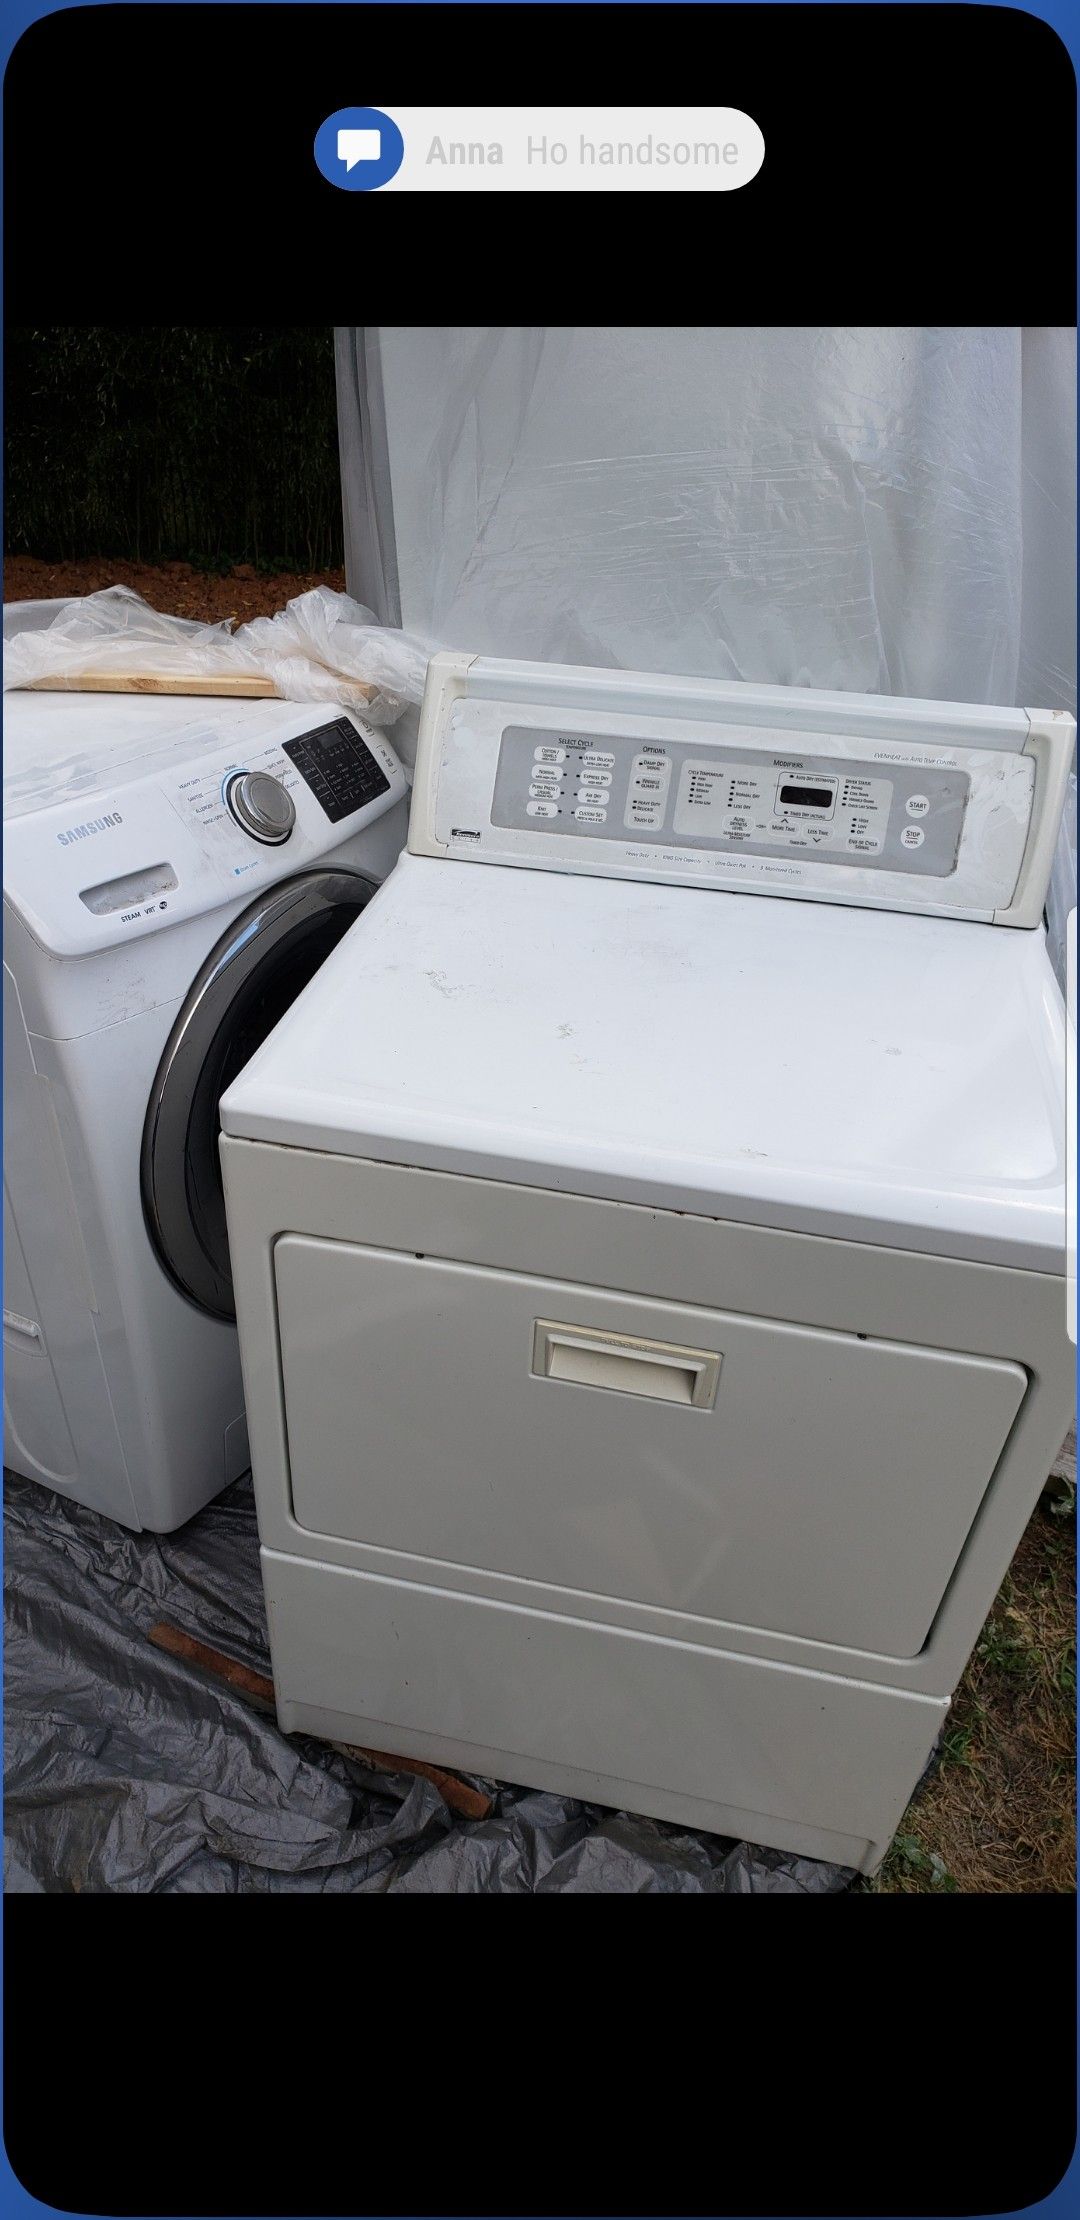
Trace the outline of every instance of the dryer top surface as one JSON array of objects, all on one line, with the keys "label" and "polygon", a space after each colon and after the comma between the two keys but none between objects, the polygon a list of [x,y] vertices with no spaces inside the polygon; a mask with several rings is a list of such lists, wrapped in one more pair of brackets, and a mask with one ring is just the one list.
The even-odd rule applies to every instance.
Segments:
[{"label": "dryer top surface", "polygon": [[678,886],[495,868],[472,871],[405,855],[375,900],[223,1098],[223,1130],[244,1137],[1020,1267],[1061,1272],[1065,1268],[1065,1017],[1041,932],[737,895],[715,900]]}]

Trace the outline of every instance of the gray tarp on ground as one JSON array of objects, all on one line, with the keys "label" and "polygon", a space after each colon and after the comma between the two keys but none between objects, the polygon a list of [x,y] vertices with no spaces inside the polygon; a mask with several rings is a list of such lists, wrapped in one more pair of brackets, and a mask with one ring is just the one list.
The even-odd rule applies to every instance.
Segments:
[{"label": "gray tarp on ground", "polygon": [[830,1893],[848,1885],[848,1872],[547,1794],[501,1786],[489,1820],[467,1823],[448,1811],[436,1789],[423,1779],[375,1774],[310,1738],[285,1736],[253,1703],[149,1644],[149,1627],[162,1618],[262,1673],[269,1669],[252,1492],[245,1478],[174,1536],[137,1535],[10,1474],[5,1479],[6,1777],[6,1886],[10,1891],[325,1892],[539,1892]]}]

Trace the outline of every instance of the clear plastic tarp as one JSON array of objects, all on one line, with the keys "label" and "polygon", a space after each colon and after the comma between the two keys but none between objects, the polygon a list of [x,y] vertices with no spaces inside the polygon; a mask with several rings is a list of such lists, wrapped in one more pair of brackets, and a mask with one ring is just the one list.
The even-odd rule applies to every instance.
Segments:
[{"label": "clear plastic tarp", "polygon": [[27,622],[20,624],[18,604],[5,611],[3,690],[21,689],[43,679],[61,681],[102,674],[170,680],[256,678],[265,680],[285,699],[334,702],[353,706],[373,723],[393,723],[408,704],[420,704],[430,644],[379,624],[372,611],[343,594],[321,586],[295,598],[272,617],[255,619],[233,630],[229,620],[202,623],[157,612],[129,587],[117,586],[56,604],[32,604]]},{"label": "clear plastic tarp", "polygon": [[[390,498],[399,609],[379,612],[463,650],[916,696],[1072,708],[1075,696],[1074,421],[1075,336],[1071,331],[1009,328],[695,327],[378,327],[339,373],[346,480],[360,476],[360,375],[370,443],[385,439],[387,468],[374,476],[367,501]],[[366,595],[361,547],[346,547],[352,589]]]}]

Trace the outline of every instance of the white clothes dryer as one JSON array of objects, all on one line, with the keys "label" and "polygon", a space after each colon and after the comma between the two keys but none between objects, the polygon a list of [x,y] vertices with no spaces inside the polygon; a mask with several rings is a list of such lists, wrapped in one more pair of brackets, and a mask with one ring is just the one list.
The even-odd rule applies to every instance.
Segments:
[{"label": "white clothes dryer", "polygon": [[884,1853],[1069,1420],[1074,1360],[1066,1329],[1065,1015],[1039,921],[1074,733],[1069,717],[437,656],[424,703],[408,855],[222,1099],[222,1146],[279,1717],[284,1726],[428,1758],[873,1870]]},{"label": "white clothes dryer", "polygon": [[175,1528],[246,1466],[248,1454],[217,1143],[217,1097],[373,893],[404,840],[406,777],[388,740],[336,706],[15,692],[5,696],[4,1073],[5,1162],[5,1462],[14,1469],[134,1528]]}]

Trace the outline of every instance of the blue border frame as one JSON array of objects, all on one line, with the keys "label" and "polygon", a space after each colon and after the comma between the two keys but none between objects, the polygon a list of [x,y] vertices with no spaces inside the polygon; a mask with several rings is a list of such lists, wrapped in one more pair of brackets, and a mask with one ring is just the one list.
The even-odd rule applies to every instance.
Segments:
[{"label": "blue border frame", "polygon": [[[52,13],[67,12],[72,0],[0,0],[0,60],[4,68],[22,33],[36,21]],[[1031,15],[1048,23],[1059,37],[1080,77],[1080,0],[1046,0],[1038,7],[1011,8],[1010,12]],[[13,2173],[5,2148],[0,2143],[0,2220],[21,2220],[57,2210],[32,2196]],[[1036,2204],[1020,2209],[1041,2214],[1043,2220],[1065,2220],[1080,2212],[1080,2144],[1057,2188]],[[112,0],[73,0],[80,8],[110,4]],[[365,5],[367,0],[332,0],[332,4],[355,7]],[[974,7],[1000,6],[1003,0],[971,0]],[[240,0],[244,5],[276,5],[279,0]],[[723,6],[728,0],[694,0],[696,5]],[[548,4],[574,6],[578,0],[548,0]],[[634,0],[605,0],[605,5],[634,4]],[[929,6],[940,4],[940,0],[914,0],[914,4]],[[864,5],[866,0],[838,0],[841,5]],[[795,4],[820,5],[822,0],[795,0]],[[754,5],[770,6],[775,0],[753,0]],[[212,6],[216,0],[194,0],[194,4]],[[94,2220],[94,2216],[74,2215],[72,2220]],[[315,2215],[298,2215],[296,2220],[317,2220]],[[505,0],[485,0],[485,4],[505,4]],[[394,0],[397,5],[410,5],[412,0]],[[439,4],[454,5],[456,0],[439,0]]]},{"label": "blue border frame", "polygon": [[[66,12],[71,8],[110,4],[110,0],[0,0],[0,66],[4,67],[25,28],[52,13]],[[1060,38],[1080,76],[1080,5],[1077,0],[1044,0],[1040,7],[1009,7],[1009,12],[1030,15],[1049,24]],[[965,0],[974,7],[1007,6],[1008,0]],[[367,0],[331,0],[331,4],[356,7],[365,5]],[[244,5],[275,5],[279,0],[239,0]],[[727,0],[695,0],[695,4],[717,7],[727,4]],[[908,4],[931,6],[941,4],[941,0],[908,0]],[[867,0],[837,0],[840,5],[865,5]],[[578,0],[549,0],[549,4],[576,5]],[[823,0],[794,0],[794,4],[821,5]],[[753,5],[773,5],[775,0],[750,0]],[[217,0],[194,0],[194,4],[215,5]],[[627,0],[605,0],[605,4],[627,4]],[[437,0],[437,4],[454,5],[456,0]],[[505,0],[485,0],[485,4],[505,4]],[[395,4],[410,5],[412,0],[395,0]]]}]

